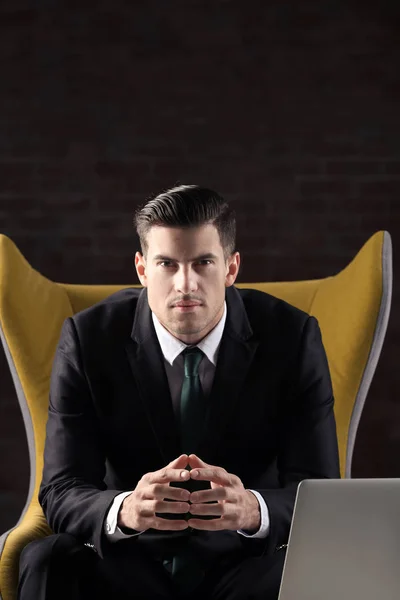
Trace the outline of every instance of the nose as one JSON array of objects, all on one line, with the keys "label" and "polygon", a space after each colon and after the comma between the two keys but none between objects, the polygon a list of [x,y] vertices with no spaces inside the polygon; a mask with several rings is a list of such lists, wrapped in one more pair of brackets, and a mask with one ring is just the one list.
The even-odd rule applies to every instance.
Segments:
[{"label": "nose", "polygon": [[197,279],[196,274],[193,269],[189,266],[184,266],[179,268],[178,272],[175,275],[175,288],[177,292],[186,295],[193,292],[197,290]]}]

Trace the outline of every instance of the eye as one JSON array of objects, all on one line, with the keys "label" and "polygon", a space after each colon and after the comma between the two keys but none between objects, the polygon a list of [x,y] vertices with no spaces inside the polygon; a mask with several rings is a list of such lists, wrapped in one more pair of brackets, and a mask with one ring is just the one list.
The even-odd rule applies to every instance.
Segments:
[{"label": "eye", "polygon": [[169,268],[173,267],[173,265],[172,261],[160,261],[161,262],[157,263],[158,265],[164,268]]},{"label": "eye", "polygon": [[209,259],[203,259],[199,261],[198,261],[197,265],[198,264],[201,266],[205,266],[209,265],[213,263],[213,261]]}]

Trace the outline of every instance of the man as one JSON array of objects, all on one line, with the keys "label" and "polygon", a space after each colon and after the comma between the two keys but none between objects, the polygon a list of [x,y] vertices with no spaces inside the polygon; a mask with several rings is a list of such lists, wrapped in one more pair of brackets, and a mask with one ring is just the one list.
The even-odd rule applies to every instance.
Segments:
[{"label": "man", "polygon": [[136,252],[135,267],[144,290],[126,289],[65,321],[53,365],[43,477],[39,499],[54,536],[29,544],[21,556],[19,598],[43,600],[81,598],[206,598],[224,600],[277,599],[297,486],[302,479],[340,477],[332,391],[327,361],[316,319],[265,293],[234,288],[241,257],[235,249],[235,216],[227,203],[216,192],[197,186],[177,186],[148,201],[135,215],[142,253]]}]

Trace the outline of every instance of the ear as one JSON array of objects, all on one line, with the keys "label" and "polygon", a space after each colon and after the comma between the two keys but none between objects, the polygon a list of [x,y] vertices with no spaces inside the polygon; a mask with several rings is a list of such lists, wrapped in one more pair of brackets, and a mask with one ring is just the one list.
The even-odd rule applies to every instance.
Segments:
[{"label": "ear", "polygon": [[136,252],[135,257],[135,265],[137,274],[141,284],[145,287],[147,287],[146,265],[146,262],[144,257],[140,252]]},{"label": "ear", "polygon": [[239,252],[236,252],[230,256],[227,262],[227,270],[225,280],[225,287],[229,287],[233,285],[237,277],[239,271],[240,263],[240,256]]}]

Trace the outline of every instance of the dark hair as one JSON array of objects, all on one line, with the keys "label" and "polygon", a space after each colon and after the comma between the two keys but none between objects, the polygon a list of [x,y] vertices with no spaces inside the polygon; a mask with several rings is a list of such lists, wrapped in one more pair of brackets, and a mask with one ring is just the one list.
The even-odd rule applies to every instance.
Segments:
[{"label": "dark hair", "polygon": [[219,194],[209,189],[196,185],[179,185],[164,191],[154,197],[148,198],[145,204],[136,211],[134,221],[139,238],[143,254],[147,254],[147,235],[151,227],[156,226],[189,228],[212,223],[217,229],[226,260],[235,250],[236,238],[236,229],[235,212]]}]

